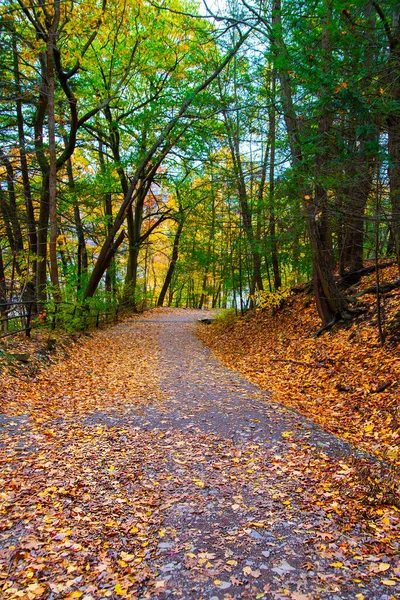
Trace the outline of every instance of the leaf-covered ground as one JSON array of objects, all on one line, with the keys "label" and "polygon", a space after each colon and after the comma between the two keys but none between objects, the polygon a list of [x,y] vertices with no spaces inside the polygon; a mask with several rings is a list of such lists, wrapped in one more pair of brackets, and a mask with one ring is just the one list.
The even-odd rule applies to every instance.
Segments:
[{"label": "leaf-covered ground", "polygon": [[0,516],[0,596],[6,600],[136,598],[227,600],[234,598],[394,600],[400,590],[399,510],[379,502],[369,489],[368,473],[377,468],[384,479],[388,470],[316,426],[306,418],[271,401],[269,395],[217,361],[194,335],[196,312],[162,310],[94,334],[69,350],[70,355],[31,376],[16,378],[2,372]]},{"label": "leaf-covered ground", "polygon": [[[381,347],[377,331],[376,297],[372,294],[362,296],[359,301],[366,312],[345,327],[339,326],[319,337],[313,337],[320,326],[313,299],[305,292],[288,299],[285,306],[273,316],[270,310],[261,310],[232,324],[216,323],[212,331],[200,330],[199,335],[225,364],[240,371],[249,379],[272,393],[273,399],[308,416],[327,430],[363,449],[400,468],[400,287],[382,298],[382,316],[387,336],[386,346]],[[381,275],[382,282],[396,280],[396,268],[385,269]],[[364,278],[355,292],[373,286],[375,275]]]}]

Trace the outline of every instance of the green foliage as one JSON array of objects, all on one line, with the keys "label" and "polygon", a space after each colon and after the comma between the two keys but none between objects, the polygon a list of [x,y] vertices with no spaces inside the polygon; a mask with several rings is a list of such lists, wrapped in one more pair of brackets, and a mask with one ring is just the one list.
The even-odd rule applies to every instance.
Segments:
[{"label": "green foliage", "polygon": [[222,324],[224,326],[229,327],[233,325],[237,319],[237,314],[234,308],[229,308],[231,309],[225,309],[217,313],[215,320],[218,324]]}]

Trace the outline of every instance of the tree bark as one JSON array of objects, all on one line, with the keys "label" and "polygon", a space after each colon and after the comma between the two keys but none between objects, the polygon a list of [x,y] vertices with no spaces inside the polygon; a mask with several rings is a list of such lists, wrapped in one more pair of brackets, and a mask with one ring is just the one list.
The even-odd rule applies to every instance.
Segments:
[{"label": "tree bark", "polygon": [[26,212],[26,220],[28,228],[28,238],[29,248],[31,255],[32,273],[34,281],[36,279],[38,242],[30,181],[26,152],[24,121],[22,107],[19,62],[16,34],[17,33],[13,32],[13,60],[14,76],[17,93],[16,104],[16,112],[18,133],[18,137],[21,171]]},{"label": "tree bark", "polygon": [[157,302],[157,306],[163,306],[164,300],[172,280],[173,275],[175,268],[177,262],[179,257],[179,244],[181,235],[183,230],[184,222],[183,215],[181,214],[178,220],[178,227],[174,237],[173,249],[171,259],[167,273],[160,293]]},{"label": "tree bark", "polygon": [[[1,148],[0,149],[0,164],[3,164],[6,170],[7,192],[8,198],[8,202],[3,199],[5,209],[8,216],[10,228],[12,232],[12,237],[9,239],[13,252],[17,255],[24,250],[22,233],[18,217],[17,211],[16,194],[14,182],[15,175],[13,167],[10,161]],[[21,270],[17,261],[16,266],[17,264],[18,273],[21,274]]]},{"label": "tree bark", "polygon": [[276,72],[273,68],[271,83],[271,96],[269,112],[269,138],[268,143],[270,150],[269,186],[269,232],[271,243],[271,258],[274,281],[274,287],[277,291],[281,286],[281,278],[279,266],[278,249],[278,243],[276,233],[275,194],[275,155],[276,133],[276,115],[275,111],[276,89]]},{"label": "tree bark", "polygon": [[388,138],[389,168],[388,167],[392,220],[392,232],[395,250],[399,271],[400,273],[400,113],[399,109],[400,105],[400,79],[399,75],[400,69],[400,6],[394,6],[390,23],[379,4],[376,0],[371,0],[375,10],[382,22],[388,40],[389,48],[387,75],[387,83],[392,106],[396,107],[387,116]]},{"label": "tree bark", "polygon": [[[73,199],[75,228],[78,242],[76,262],[77,260],[77,292],[79,293],[82,287],[82,275],[86,276],[88,271],[88,257],[84,232],[83,225],[80,212],[79,205],[75,197]],[[66,163],[66,167],[68,179],[68,186],[72,193],[75,194],[75,183],[71,159],[69,158]]]},{"label": "tree bark", "polygon": [[[347,300],[338,288],[333,275],[333,259],[329,225],[327,211],[327,195],[321,181],[317,182],[315,193],[315,198],[303,178],[303,154],[300,133],[299,123],[294,106],[290,78],[286,67],[280,69],[278,73],[281,85],[281,93],[284,116],[291,151],[293,167],[299,174],[298,189],[302,191],[305,212],[307,216],[307,226],[313,259],[314,289],[318,311],[324,325],[346,314]],[[319,145],[316,158],[316,172],[322,174],[326,167],[327,154],[326,147],[326,135],[329,130],[331,116],[323,111],[320,116],[318,125],[319,139]],[[288,55],[282,33],[281,10],[281,0],[273,0],[273,31],[271,37],[273,52],[277,57],[281,54]],[[329,43],[325,29],[322,39],[323,46]]]},{"label": "tree bark", "polygon": [[50,271],[54,298],[59,301],[61,296],[58,269],[57,254],[57,239],[58,233],[57,210],[57,159],[56,142],[55,119],[55,80],[54,57],[54,51],[56,44],[56,35],[58,28],[60,17],[60,0],[54,0],[54,12],[51,24],[49,27],[47,37],[47,51],[46,55],[47,61],[46,79],[47,93],[48,130],[49,146],[49,173],[48,180],[49,190],[48,194],[49,206],[50,234],[49,250],[50,260]]}]

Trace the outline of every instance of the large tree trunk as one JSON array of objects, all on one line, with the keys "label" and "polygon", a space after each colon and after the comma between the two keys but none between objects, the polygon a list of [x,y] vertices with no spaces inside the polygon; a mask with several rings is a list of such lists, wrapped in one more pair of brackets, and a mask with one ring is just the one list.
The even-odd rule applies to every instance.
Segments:
[{"label": "large tree trunk", "polygon": [[38,241],[37,252],[38,256],[37,267],[37,278],[36,282],[37,298],[41,304],[47,301],[47,242],[49,215],[49,167],[44,148],[44,121],[47,110],[47,103],[48,99],[46,85],[46,55],[42,52],[39,57],[41,66],[41,84],[37,101],[34,121],[35,147],[36,157],[40,168],[42,181],[41,185],[39,215],[37,231],[38,231]]},{"label": "large tree trunk", "polygon": [[[303,175],[307,175],[302,169],[303,157],[299,123],[294,106],[292,90],[287,68],[280,68],[278,72],[281,85],[281,93],[284,116],[291,151],[293,167],[297,170],[299,188],[302,192],[304,206],[307,217],[307,225],[313,260],[314,286],[318,312],[324,325],[346,314],[347,302],[344,296],[338,288],[333,275],[333,259],[330,228],[328,219],[327,202],[327,196],[322,181],[317,181],[314,200],[313,194],[303,180]],[[331,117],[328,112],[322,112],[318,123],[319,143],[316,158],[316,174],[323,174],[326,168],[327,156],[326,135],[329,130]],[[277,57],[281,54],[288,56],[287,50],[282,33],[281,10],[281,0],[273,0],[273,32],[271,38],[272,49]],[[329,45],[326,31],[324,31],[322,41],[323,46]]]}]

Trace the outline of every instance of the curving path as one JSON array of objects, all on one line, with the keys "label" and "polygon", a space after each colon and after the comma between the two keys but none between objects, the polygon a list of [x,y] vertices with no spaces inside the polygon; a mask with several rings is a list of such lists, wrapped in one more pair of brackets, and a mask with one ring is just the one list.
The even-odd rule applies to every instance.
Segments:
[{"label": "curving path", "polygon": [[[204,312],[165,309],[130,320],[99,334],[121,371],[109,373],[103,365],[79,366],[76,359],[66,369],[75,368],[76,390],[59,391],[57,372],[38,383],[32,393],[45,405],[46,393],[76,404],[76,411],[44,422],[28,416],[1,419],[5,434],[4,482],[12,492],[4,492],[4,533],[0,537],[0,559],[6,567],[0,577],[0,596],[5,598],[102,600],[106,598],[208,600],[256,599],[329,600],[392,600],[399,596],[400,578],[399,543],[393,537],[395,515],[381,511],[372,522],[367,509],[349,496],[346,483],[356,452],[348,444],[323,431],[302,416],[270,401],[269,395],[220,363],[194,334],[198,319],[207,316]],[[147,348],[146,362],[138,362],[135,368],[121,368],[127,356],[135,356],[135,345]],[[85,388],[85,405],[80,413],[78,398],[82,393],[80,378],[94,381]],[[128,377],[143,394],[137,397],[128,385]],[[125,399],[122,393],[121,381],[128,386]],[[104,403],[104,397],[110,397],[110,406]]]},{"label": "curving path", "polygon": [[[219,362],[195,335],[197,320],[209,316],[201,311],[171,311],[167,309],[130,322],[127,326],[133,332],[143,329],[158,347],[157,370],[165,401],[130,414],[129,421],[142,429],[160,432],[157,448],[160,464],[149,466],[149,476],[159,481],[164,504],[162,508],[164,532],[152,557],[153,578],[143,585],[143,597],[176,598],[199,600],[227,600],[233,598],[290,598],[294,600],[367,598],[371,600],[389,600],[388,589],[362,565],[357,557],[365,551],[376,560],[373,549],[378,540],[347,518],[344,507],[346,468],[341,461],[357,453],[345,442],[325,432],[302,416],[270,401],[268,394]],[[109,416],[97,416],[105,422]]]}]

